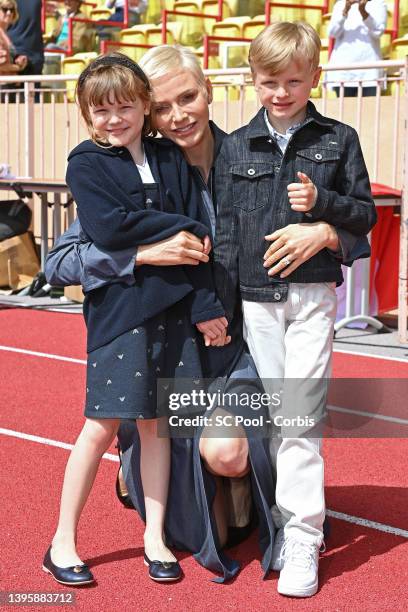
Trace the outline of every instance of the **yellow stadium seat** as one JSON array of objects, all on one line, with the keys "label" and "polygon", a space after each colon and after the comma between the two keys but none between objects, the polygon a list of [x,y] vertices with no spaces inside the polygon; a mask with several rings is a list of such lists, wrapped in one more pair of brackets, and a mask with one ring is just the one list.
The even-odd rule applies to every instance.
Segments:
[{"label": "yellow stadium seat", "polygon": [[95,8],[90,11],[89,16],[93,21],[104,20],[109,20],[109,19],[113,13],[114,12],[110,9],[103,8],[103,9],[99,8]]},{"label": "yellow stadium seat", "polygon": [[250,18],[246,16],[242,16],[240,17],[231,17],[219,22],[213,23],[211,34],[214,36],[219,36],[231,38],[242,37],[243,24],[252,22]]},{"label": "yellow stadium seat", "polygon": [[233,11],[234,15],[249,15],[250,17],[254,17],[260,14],[265,14],[265,0],[241,0],[236,3],[236,9]]},{"label": "yellow stadium seat", "polygon": [[146,44],[146,31],[145,31],[137,26],[137,29],[131,28],[124,29],[120,31],[119,36],[119,41],[124,43],[141,44]]},{"label": "yellow stadium seat", "polygon": [[262,19],[255,18],[243,24],[242,31],[242,36],[249,39],[253,40],[265,27],[265,20],[263,16]]},{"label": "yellow stadium seat", "polygon": [[[180,39],[181,29],[181,24],[174,22],[168,22],[166,31],[167,35],[167,44],[173,45],[179,43]],[[162,29],[160,25],[157,26],[146,28],[146,44],[150,45],[155,46],[162,44]]]},{"label": "yellow stadium seat", "polygon": [[404,59],[407,54],[408,56],[408,35],[401,38],[394,39],[391,46],[391,59]]},{"label": "yellow stadium seat", "polygon": [[[218,15],[218,0],[202,0],[201,7],[201,12],[210,15]],[[232,11],[230,3],[225,0],[223,0],[223,5],[222,18],[224,19],[235,15],[236,14]],[[216,23],[214,19],[204,19],[204,29],[207,34],[211,33],[212,26]]]},{"label": "yellow stadium seat", "polygon": [[90,3],[83,2],[81,5],[80,9],[82,13],[83,13],[88,17],[90,17],[91,10],[98,7],[91,6],[96,3],[91,1]]},{"label": "yellow stadium seat", "polygon": [[[61,63],[62,74],[69,75],[76,74],[80,74],[92,60],[96,58],[98,54],[95,52],[88,52],[86,53],[78,53],[70,57],[64,58]],[[76,81],[67,81],[67,97],[69,101],[75,101],[75,91]]]},{"label": "yellow stadium seat", "polygon": [[[179,42],[184,45],[191,46],[197,46],[201,44],[203,35],[204,21],[201,16],[172,15],[171,20],[181,25],[181,33],[179,38]],[[191,1],[177,0],[174,4],[174,10],[192,13],[197,13],[201,12],[201,7],[199,2]]]},{"label": "yellow stadium seat", "polygon": [[143,29],[147,26],[144,26],[139,25],[132,28],[125,29],[120,31],[119,37],[119,41],[125,46],[121,47],[115,47],[115,51],[121,52],[125,54],[136,62],[138,62],[142,56],[146,51],[146,49],[142,47],[139,48],[135,47],[126,47],[126,43],[133,44],[146,44],[146,33]]}]

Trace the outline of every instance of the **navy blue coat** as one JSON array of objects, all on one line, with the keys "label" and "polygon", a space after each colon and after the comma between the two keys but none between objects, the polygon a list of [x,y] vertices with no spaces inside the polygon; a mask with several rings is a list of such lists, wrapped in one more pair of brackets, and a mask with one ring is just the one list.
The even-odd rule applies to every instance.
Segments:
[{"label": "navy blue coat", "polygon": [[[144,187],[129,151],[125,148],[103,148],[89,140],[82,143],[70,153],[66,179],[77,205],[79,220],[86,235],[99,247],[115,251],[134,246],[156,242],[169,237],[180,231],[188,231],[202,238],[209,233],[207,227],[202,223],[201,196],[191,176],[187,164],[178,149],[168,141],[148,138],[143,142],[152,173],[159,187],[160,197],[159,209],[146,208]],[[162,268],[155,266],[142,266],[137,272],[134,286],[119,282],[110,284],[87,293],[84,304],[84,314],[88,330],[88,352],[102,346],[121,334],[163,311],[190,293],[189,304],[191,308],[191,323],[195,323],[222,316],[224,312],[214,292],[210,265],[205,263],[198,266],[177,266]]]}]

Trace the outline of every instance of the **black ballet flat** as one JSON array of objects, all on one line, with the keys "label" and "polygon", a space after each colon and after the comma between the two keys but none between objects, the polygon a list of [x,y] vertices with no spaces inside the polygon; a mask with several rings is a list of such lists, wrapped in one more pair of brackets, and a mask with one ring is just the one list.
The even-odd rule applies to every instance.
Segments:
[{"label": "black ballet flat", "polygon": [[145,565],[149,567],[149,577],[153,580],[160,582],[173,581],[177,580],[181,577],[182,573],[180,565],[177,561],[173,562],[161,561],[155,560],[151,561],[144,553],[144,561]]},{"label": "black ballet flat", "polygon": [[95,579],[88,566],[84,564],[63,568],[56,566],[51,559],[51,547],[50,547],[44,557],[42,569],[49,574],[59,583],[70,586],[80,586],[93,583]]}]

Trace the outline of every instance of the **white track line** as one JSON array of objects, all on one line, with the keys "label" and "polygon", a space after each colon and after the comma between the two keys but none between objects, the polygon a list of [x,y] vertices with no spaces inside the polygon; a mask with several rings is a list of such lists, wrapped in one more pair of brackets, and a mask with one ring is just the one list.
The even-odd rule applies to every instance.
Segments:
[{"label": "white track line", "polygon": [[87,364],[86,360],[77,359],[69,357],[51,354],[33,351],[0,345],[0,350],[11,352],[20,353],[29,355],[37,357],[41,357],[45,358],[74,363],[83,364]]},{"label": "white track line", "polygon": [[[401,358],[385,356],[360,352],[350,351],[334,348],[333,351],[334,353],[338,353],[350,355],[380,359],[388,361],[393,361],[401,363],[404,363],[408,365],[408,359],[401,359]],[[405,348],[404,346],[400,348]]]},{"label": "white track line", "polygon": [[[28,434],[8,429],[0,428],[0,434],[21,439],[39,443],[42,444],[65,449],[66,450],[72,450],[73,446],[74,445],[50,439]],[[119,458],[117,456],[110,453],[105,453],[102,457],[111,461],[119,462]]]},{"label": "white track line", "polygon": [[337,406],[332,405],[328,405],[327,408],[330,411],[342,413],[347,414],[351,414],[364,417],[369,417],[375,419],[386,421],[403,425],[408,426],[408,420],[406,419],[384,415],[378,413],[374,413],[345,408]]},{"label": "white track line", "polygon": [[387,533],[400,536],[408,539],[408,531],[394,527],[384,524],[357,517],[334,511],[327,509],[326,514],[331,517],[337,519],[362,526],[378,530]]},{"label": "white track line", "polygon": [[[86,364],[86,360],[81,360],[63,356],[33,351],[30,350],[0,345],[0,350],[13,352],[25,354],[34,356],[41,357],[63,361],[71,362],[75,363]],[[402,363],[408,365],[408,359],[402,359],[391,357],[371,354],[359,352],[352,352],[334,348],[333,351],[336,353],[345,354],[353,356],[354,355],[358,356],[397,362]]]},{"label": "white track line", "polygon": [[[345,514],[327,509],[326,512],[328,516],[351,523],[406,538],[408,539],[408,531],[366,519]],[[35,442],[68,450],[72,449],[73,445],[50,439],[2,428],[0,428],[0,434],[21,439]],[[109,453],[104,453],[103,458],[111,461],[118,462],[119,460],[117,456]]]}]

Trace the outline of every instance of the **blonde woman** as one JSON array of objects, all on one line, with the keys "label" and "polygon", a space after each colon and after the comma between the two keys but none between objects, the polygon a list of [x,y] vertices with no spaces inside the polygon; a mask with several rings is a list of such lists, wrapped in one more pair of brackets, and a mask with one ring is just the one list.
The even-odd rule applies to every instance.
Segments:
[{"label": "blonde woman", "polygon": [[[193,438],[172,440],[171,478],[165,527],[168,543],[192,551],[197,562],[222,575],[219,581],[232,578],[239,571],[239,564],[224,553],[223,547],[240,542],[259,522],[260,546],[263,554],[262,567],[265,573],[270,570],[279,551],[273,549],[274,527],[269,509],[274,503],[274,485],[267,441],[252,435],[239,426],[223,436],[221,430],[211,431],[211,427],[198,428]],[[194,54],[186,48],[164,45],[150,50],[144,55],[140,63],[151,82],[153,91],[152,122],[155,129],[179,146],[189,164],[195,182],[201,192],[203,212],[206,216],[209,230],[214,233],[216,216],[216,195],[213,188],[213,170],[225,133],[209,119],[209,105],[212,100],[211,84],[202,71]],[[100,252],[93,243],[84,242],[79,224],[75,222],[50,253],[46,267],[48,281],[58,285],[81,284],[87,292],[112,281],[134,284],[139,266],[162,266],[193,265],[203,261],[202,246],[193,234],[176,233],[168,239],[119,252]],[[242,338],[242,316],[238,307],[230,327],[231,343],[223,348],[203,348],[201,354],[204,371],[209,359],[219,362],[214,375],[228,376],[229,391],[241,384],[247,391],[255,393],[259,391],[256,369]],[[290,250],[301,255],[293,258],[296,266],[323,248],[338,249],[339,241],[336,231],[326,223],[313,223],[306,225],[292,225],[283,230],[275,242],[282,244],[290,243]],[[140,442],[133,423],[123,421],[118,434],[122,454],[123,474],[130,495],[123,500],[133,504],[144,519],[143,497],[140,475],[139,454]],[[361,255],[367,247],[345,232],[341,232],[341,245],[346,260]],[[270,265],[277,272],[284,270],[277,254],[271,256]],[[229,412],[241,414],[247,409],[232,405]],[[226,413],[217,408],[217,415]]]}]

